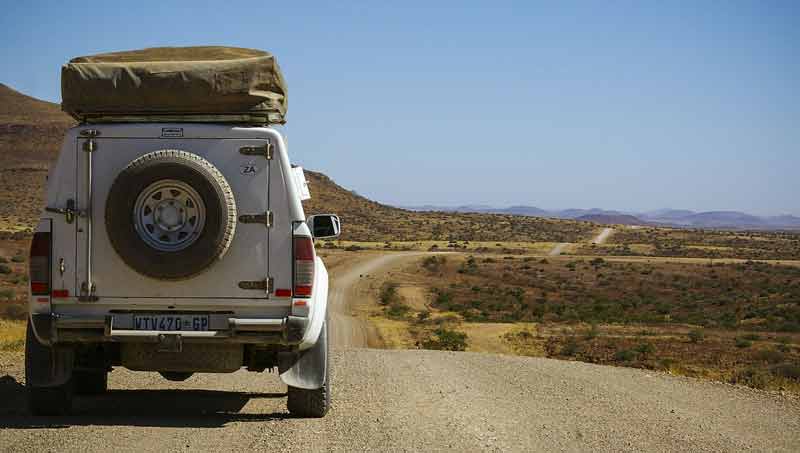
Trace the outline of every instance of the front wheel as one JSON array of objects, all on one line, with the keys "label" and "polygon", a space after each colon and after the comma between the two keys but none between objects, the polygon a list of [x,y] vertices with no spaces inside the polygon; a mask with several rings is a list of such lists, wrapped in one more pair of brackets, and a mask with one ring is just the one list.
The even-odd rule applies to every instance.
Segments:
[{"label": "front wheel", "polygon": [[323,386],[318,389],[305,389],[289,386],[288,389],[288,395],[287,406],[290,413],[297,416],[319,418],[324,417],[328,412],[330,405],[330,361],[328,357],[328,340],[327,321],[324,325],[317,344],[313,347],[325,348],[325,377]]}]

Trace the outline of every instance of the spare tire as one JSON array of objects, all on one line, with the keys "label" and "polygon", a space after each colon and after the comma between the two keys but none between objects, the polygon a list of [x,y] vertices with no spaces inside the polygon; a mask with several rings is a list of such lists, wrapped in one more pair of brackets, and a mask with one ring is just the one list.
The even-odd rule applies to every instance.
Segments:
[{"label": "spare tire", "polygon": [[194,154],[178,150],[160,150],[145,155],[131,162],[117,177],[112,185],[106,202],[105,217],[107,234],[114,249],[126,264],[139,273],[156,279],[171,280],[188,278],[198,274],[211,266],[225,254],[232,243],[237,219],[237,212],[232,190],[222,174],[208,161]]}]

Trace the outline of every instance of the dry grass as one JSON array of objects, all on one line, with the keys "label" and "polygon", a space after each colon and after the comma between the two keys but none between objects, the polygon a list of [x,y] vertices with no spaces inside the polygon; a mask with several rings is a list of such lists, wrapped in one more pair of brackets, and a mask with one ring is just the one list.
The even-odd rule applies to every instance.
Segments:
[{"label": "dry grass", "polygon": [[[718,265],[675,263],[610,263],[604,260],[518,257],[509,260],[493,255],[478,255],[472,260],[461,254],[422,258],[389,276],[397,290],[391,301],[378,302],[386,288],[387,278],[370,282],[359,313],[375,325],[389,348],[418,348],[440,326],[467,334],[467,350],[496,353],[548,357],[612,365],[637,367],[770,389],[780,389],[799,393],[800,332],[776,332],[770,329],[782,326],[793,329],[800,296],[800,282],[796,268],[753,263]],[[627,304],[627,290],[645,299],[617,311],[614,304]],[[739,298],[737,291],[753,291],[771,295],[765,299],[744,294]],[[679,321],[684,318],[709,325],[705,328]],[[718,302],[730,296],[737,300],[731,304]],[[403,310],[389,310],[391,305],[402,305]],[[689,296],[699,290],[697,299]]]},{"label": "dry grass", "polygon": [[0,351],[5,351],[18,352],[24,350],[26,330],[26,322],[0,319]]}]

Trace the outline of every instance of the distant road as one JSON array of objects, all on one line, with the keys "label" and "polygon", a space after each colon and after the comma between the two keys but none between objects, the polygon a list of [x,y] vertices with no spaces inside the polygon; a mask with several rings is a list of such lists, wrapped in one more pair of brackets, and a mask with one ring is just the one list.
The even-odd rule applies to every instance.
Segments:
[{"label": "distant road", "polygon": [[550,256],[557,256],[563,253],[564,249],[571,244],[569,243],[559,243],[554,246],[552,250],[547,254]]},{"label": "distant road", "polygon": [[614,233],[614,229],[609,227],[605,227],[592,241],[592,243],[598,245],[602,244]]},{"label": "distant road", "polygon": [[[605,242],[614,232],[614,228],[607,227],[602,230],[597,236],[592,239],[591,244],[601,244]],[[572,243],[557,243],[548,253],[549,256],[556,256],[561,255],[564,251]]]},{"label": "distant road", "polygon": [[371,275],[392,271],[414,257],[408,254],[364,255],[332,270],[331,331],[333,338],[332,408],[325,419],[295,419],[285,411],[285,388],[274,374],[241,371],[231,374],[199,374],[182,383],[169,382],[154,373],[136,373],[117,368],[110,376],[110,392],[106,395],[76,399],[75,416],[40,418],[25,415],[21,355],[16,363],[0,362],[0,451],[108,451],[121,452],[206,451],[626,451],[800,451],[800,401],[794,397],[638,369],[609,367],[577,362],[476,353],[355,348],[367,340],[366,323],[349,316],[358,285],[367,272]]}]

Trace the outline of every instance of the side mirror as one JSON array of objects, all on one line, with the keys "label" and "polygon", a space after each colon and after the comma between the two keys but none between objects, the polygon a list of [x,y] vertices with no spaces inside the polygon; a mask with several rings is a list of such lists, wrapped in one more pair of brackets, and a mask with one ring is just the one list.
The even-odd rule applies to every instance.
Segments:
[{"label": "side mirror", "polygon": [[339,236],[341,231],[340,221],[338,215],[328,214],[321,214],[319,215],[312,215],[307,219],[306,223],[311,231],[314,239],[319,239],[334,238]]}]

